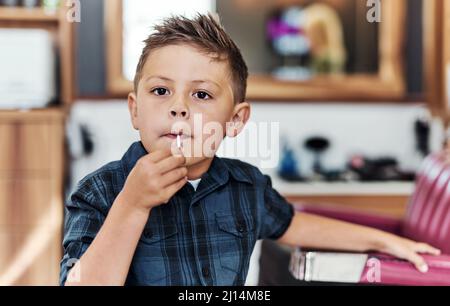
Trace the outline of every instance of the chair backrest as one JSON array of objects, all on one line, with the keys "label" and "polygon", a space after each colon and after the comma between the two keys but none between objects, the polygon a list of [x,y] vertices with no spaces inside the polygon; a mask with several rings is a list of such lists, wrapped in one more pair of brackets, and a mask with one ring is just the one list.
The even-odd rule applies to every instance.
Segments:
[{"label": "chair backrest", "polygon": [[416,181],[415,190],[411,198],[406,217],[404,221],[402,232],[404,236],[414,240],[428,243],[440,249],[446,254],[450,254],[450,152],[443,151],[439,153],[433,154],[426,158],[421,167],[418,173]]}]

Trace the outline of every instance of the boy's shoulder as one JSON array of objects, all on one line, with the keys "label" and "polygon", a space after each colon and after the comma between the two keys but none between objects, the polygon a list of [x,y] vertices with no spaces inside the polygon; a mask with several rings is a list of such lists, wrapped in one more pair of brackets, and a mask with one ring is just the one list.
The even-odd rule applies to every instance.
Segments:
[{"label": "boy's shoulder", "polygon": [[113,161],[106,164],[94,171],[87,175],[79,182],[79,186],[85,185],[85,184],[94,180],[108,180],[117,175],[123,176],[123,169],[122,164],[120,160],[116,160],[118,161]]},{"label": "boy's shoulder", "polygon": [[79,181],[74,192],[74,194],[88,198],[100,196],[102,198],[115,198],[122,188],[125,182],[125,178],[124,176],[122,163],[119,159],[118,161],[113,161],[106,164],[100,168],[87,175]]},{"label": "boy's shoulder", "polygon": [[77,185],[77,190],[84,190],[92,192],[100,190],[107,193],[110,189],[121,190],[124,184],[129,172],[139,158],[146,154],[145,150],[141,142],[134,142],[127,150],[120,160],[113,161],[106,164],[83,178]]},{"label": "boy's shoulder", "polygon": [[261,172],[257,167],[246,162],[242,161],[238,159],[224,158],[220,158],[224,163],[233,177],[238,180],[245,181],[249,183],[255,184],[259,184],[267,182],[268,177]]}]

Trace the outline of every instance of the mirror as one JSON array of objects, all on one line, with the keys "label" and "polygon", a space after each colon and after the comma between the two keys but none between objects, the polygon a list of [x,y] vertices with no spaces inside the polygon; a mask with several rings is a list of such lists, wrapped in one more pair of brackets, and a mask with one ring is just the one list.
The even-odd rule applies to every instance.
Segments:
[{"label": "mirror", "polygon": [[424,8],[424,58],[426,97],[428,105],[433,115],[442,119],[447,128],[450,126],[450,5],[449,1],[443,0],[429,0]]},{"label": "mirror", "polygon": [[[143,46],[142,42],[151,31],[151,26],[170,14],[182,14],[190,16],[198,12],[218,12],[224,27],[241,49],[250,71],[247,98],[251,101],[342,101],[393,100],[402,99],[405,94],[405,83],[402,51],[405,35],[406,0],[381,0],[380,5],[368,6],[368,1],[356,0],[199,0],[189,1],[167,0],[158,3],[144,0],[108,0],[106,4],[108,88],[111,94],[126,95],[132,88],[131,82]],[[368,14],[375,18],[380,18],[380,22],[368,22]]]},{"label": "mirror", "polygon": [[268,74],[282,80],[304,81],[319,76],[337,74],[352,74],[356,73],[373,74],[378,72],[378,35],[379,23],[371,23],[367,21],[367,15],[368,9],[365,1],[358,0],[292,1],[292,4],[278,5],[276,1],[258,1],[258,6],[244,5],[249,1],[227,0],[217,0],[217,8],[224,26],[235,41],[241,48],[252,74]]}]

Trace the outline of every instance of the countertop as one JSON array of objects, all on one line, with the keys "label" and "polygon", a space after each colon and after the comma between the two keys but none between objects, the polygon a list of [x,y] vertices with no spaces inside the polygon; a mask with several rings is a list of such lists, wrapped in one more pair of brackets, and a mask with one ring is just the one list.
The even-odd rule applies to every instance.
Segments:
[{"label": "countertop", "polygon": [[271,176],[272,180],[272,186],[281,194],[285,196],[325,196],[329,195],[338,196],[378,195],[389,196],[409,196],[413,193],[415,184],[414,182],[393,181],[387,182],[316,182],[288,182],[276,176]]}]

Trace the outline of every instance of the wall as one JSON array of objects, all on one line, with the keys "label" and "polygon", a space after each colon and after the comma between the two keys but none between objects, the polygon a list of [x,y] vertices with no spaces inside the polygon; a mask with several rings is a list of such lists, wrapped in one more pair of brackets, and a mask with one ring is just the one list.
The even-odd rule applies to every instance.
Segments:
[{"label": "wall", "polygon": [[[428,111],[421,105],[401,105],[385,104],[377,105],[355,104],[288,104],[278,103],[259,104],[255,102],[252,106],[251,124],[261,127],[256,138],[251,136],[249,128],[235,139],[228,139],[224,144],[220,156],[236,157],[260,167],[262,159],[269,160],[270,156],[275,156],[280,146],[259,146],[258,139],[271,139],[273,135],[260,123],[279,124],[280,138],[285,139],[294,148],[300,159],[300,168],[305,173],[310,173],[312,164],[312,155],[302,147],[305,139],[313,135],[325,136],[331,139],[331,147],[324,156],[324,165],[328,168],[343,168],[350,154],[359,153],[374,157],[385,156],[396,157],[403,168],[414,170],[420,165],[421,157],[417,154],[414,133],[414,122],[420,118],[428,118]],[[139,138],[137,132],[132,129],[125,101],[114,101],[94,102],[84,101],[76,104],[72,111],[72,119],[68,131],[73,158],[74,182],[109,161],[120,159],[130,144]],[[80,124],[87,127],[94,143],[94,150],[91,156],[83,156],[79,131]],[[439,122],[433,120],[431,138],[431,146],[434,151],[440,148],[443,137],[443,131]],[[268,158],[253,158],[249,155],[256,147],[263,156],[267,156],[266,148],[270,149]],[[274,174],[277,168],[267,168],[262,171],[269,174]],[[237,154],[234,148],[244,149],[244,155]]]}]

